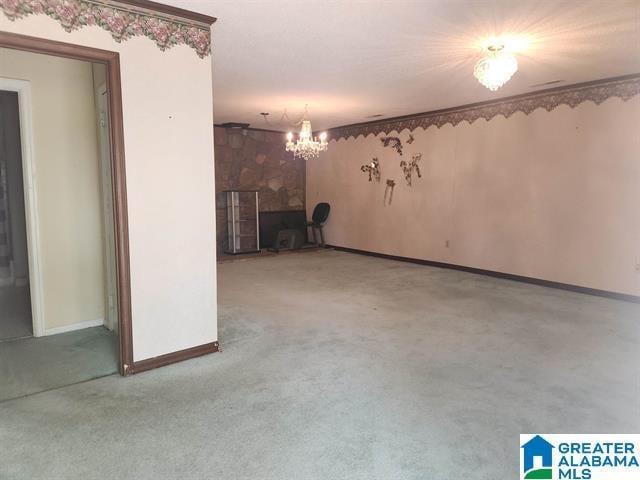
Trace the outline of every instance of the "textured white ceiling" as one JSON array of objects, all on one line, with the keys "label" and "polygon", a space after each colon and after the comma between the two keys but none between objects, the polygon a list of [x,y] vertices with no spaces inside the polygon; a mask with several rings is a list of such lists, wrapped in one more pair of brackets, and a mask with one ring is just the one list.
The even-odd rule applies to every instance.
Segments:
[{"label": "textured white ceiling", "polygon": [[[251,123],[253,127],[286,130],[299,119],[306,103],[315,130],[369,120],[368,116],[378,114],[389,117],[450,107],[548,88],[531,86],[556,80],[564,80],[560,85],[640,72],[640,0],[323,0],[163,0],[168,4],[218,17],[213,29],[214,109],[216,123],[231,121]],[[472,74],[473,66],[481,54],[481,40],[498,35],[516,35],[525,40],[517,56],[521,68],[510,82],[496,92],[491,92],[479,84]],[[269,112],[269,124],[260,116],[260,112]],[[281,119],[286,108],[290,122]]]}]

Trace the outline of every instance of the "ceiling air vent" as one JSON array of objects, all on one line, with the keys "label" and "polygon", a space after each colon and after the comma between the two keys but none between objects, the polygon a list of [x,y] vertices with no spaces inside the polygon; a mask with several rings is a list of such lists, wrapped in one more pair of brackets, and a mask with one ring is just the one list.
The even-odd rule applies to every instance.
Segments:
[{"label": "ceiling air vent", "polygon": [[532,85],[528,88],[536,88],[554,85],[557,84],[564,82],[564,80],[554,80],[552,81],[546,82]]},{"label": "ceiling air vent", "polygon": [[222,123],[220,126],[227,128],[233,128],[244,129],[248,128],[250,124],[249,123],[229,122],[225,122],[227,123]]}]

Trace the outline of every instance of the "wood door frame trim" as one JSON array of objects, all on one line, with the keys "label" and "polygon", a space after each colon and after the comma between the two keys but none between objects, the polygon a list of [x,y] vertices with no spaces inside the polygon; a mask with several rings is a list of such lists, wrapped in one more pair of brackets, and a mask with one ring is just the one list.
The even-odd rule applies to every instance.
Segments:
[{"label": "wood door frame trim", "polygon": [[100,49],[7,32],[0,32],[0,47],[105,64],[107,71],[107,90],[109,94],[109,113],[111,156],[111,167],[113,190],[115,243],[118,307],[119,368],[120,374],[124,376],[132,373],[133,355],[131,300],[130,260],[125,160],[121,80],[119,53]]}]

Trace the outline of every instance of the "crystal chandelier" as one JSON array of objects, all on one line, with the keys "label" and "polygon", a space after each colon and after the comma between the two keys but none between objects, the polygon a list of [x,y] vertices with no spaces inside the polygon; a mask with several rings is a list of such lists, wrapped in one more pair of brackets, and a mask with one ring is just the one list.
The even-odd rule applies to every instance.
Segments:
[{"label": "crystal chandelier", "polygon": [[494,44],[487,48],[488,52],[484,57],[477,62],[474,68],[474,75],[480,83],[492,91],[495,91],[503,85],[515,74],[518,69],[518,64],[514,55],[506,50],[502,44]]},{"label": "crystal chandelier", "polygon": [[307,160],[318,157],[321,151],[326,151],[328,144],[326,140],[328,135],[324,132],[319,135],[319,139],[313,136],[311,125],[311,122],[304,117],[302,121],[302,126],[298,138],[296,142],[293,141],[293,133],[289,132],[287,135],[286,151],[290,151],[294,153],[294,158],[301,157]]}]

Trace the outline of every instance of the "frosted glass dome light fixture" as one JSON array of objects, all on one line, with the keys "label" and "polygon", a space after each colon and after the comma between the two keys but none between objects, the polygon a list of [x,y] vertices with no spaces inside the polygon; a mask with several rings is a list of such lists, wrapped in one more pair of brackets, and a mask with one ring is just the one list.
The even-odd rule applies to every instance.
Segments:
[{"label": "frosted glass dome light fixture", "polygon": [[487,47],[487,53],[475,64],[474,71],[474,75],[480,83],[490,90],[495,91],[507,82],[518,71],[518,64],[514,55],[506,49],[503,44],[492,44]]},{"label": "frosted glass dome light fixture", "polygon": [[318,137],[313,137],[313,134],[310,121],[306,119],[306,106],[305,109],[305,116],[303,117],[301,129],[297,139],[294,143],[294,136],[292,132],[287,133],[286,151],[290,151],[294,153],[294,158],[301,157],[307,160],[318,157],[321,151],[326,151],[328,146],[326,132],[321,133]]}]

